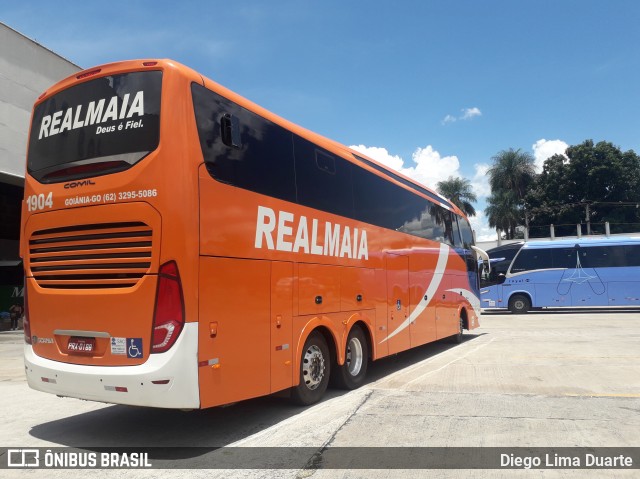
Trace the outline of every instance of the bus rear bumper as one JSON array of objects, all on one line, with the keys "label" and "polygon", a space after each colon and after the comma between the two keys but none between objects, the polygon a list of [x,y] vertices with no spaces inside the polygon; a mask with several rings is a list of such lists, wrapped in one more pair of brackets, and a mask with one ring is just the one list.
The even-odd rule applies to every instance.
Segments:
[{"label": "bus rear bumper", "polygon": [[195,409],[200,407],[197,358],[198,322],[186,323],[180,337],[169,351],[159,354],[151,354],[146,362],[141,365],[108,367],[70,364],[47,359],[37,356],[29,343],[24,346],[25,371],[28,384],[33,389],[58,395],[101,402],[164,408]]}]

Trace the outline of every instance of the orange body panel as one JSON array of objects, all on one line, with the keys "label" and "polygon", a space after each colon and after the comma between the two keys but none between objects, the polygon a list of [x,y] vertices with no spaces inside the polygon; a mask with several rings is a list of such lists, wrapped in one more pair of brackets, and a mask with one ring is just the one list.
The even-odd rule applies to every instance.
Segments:
[{"label": "orange body panel", "polygon": [[410,348],[411,344],[410,328],[401,329],[403,324],[409,317],[409,257],[405,255],[388,254],[386,258],[386,262],[388,323],[388,330],[390,335],[394,335],[389,340],[389,353],[393,354]]}]

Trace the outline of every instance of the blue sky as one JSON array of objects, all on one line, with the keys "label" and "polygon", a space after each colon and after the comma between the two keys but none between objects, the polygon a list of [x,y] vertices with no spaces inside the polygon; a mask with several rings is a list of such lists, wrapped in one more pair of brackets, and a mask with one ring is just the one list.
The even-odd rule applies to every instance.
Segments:
[{"label": "blue sky", "polygon": [[[534,153],[540,164],[546,156],[588,139],[609,141],[626,150],[640,151],[640,81],[640,2],[632,0],[578,0],[362,1],[262,0],[58,2],[21,0],[1,2],[1,21],[82,67],[123,59],[159,57],[177,60],[282,116],[312,130],[363,151],[431,186],[450,175],[468,177],[480,198],[476,209],[482,213],[489,190],[483,173],[499,150],[512,148]],[[493,237],[482,214],[472,221],[480,239]]]}]

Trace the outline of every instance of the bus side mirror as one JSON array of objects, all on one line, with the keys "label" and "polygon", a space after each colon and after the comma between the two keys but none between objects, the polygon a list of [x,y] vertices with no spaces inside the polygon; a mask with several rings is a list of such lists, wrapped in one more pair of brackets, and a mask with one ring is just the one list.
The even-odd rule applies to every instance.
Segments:
[{"label": "bus side mirror", "polygon": [[482,260],[484,268],[483,268],[486,272],[488,274],[492,273],[491,272],[490,258],[488,254],[483,250],[477,246],[471,245],[470,247]]},{"label": "bus side mirror", "polygon": [[504,283],[506,279],[506,275],[503,273],[499,273],[497,277],[497,282],[498,284],[502,284]]}]

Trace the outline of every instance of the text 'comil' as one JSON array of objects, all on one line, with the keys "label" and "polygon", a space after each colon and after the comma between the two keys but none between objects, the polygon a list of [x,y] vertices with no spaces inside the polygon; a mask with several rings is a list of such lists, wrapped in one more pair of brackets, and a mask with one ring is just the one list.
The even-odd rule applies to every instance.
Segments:
[{"label": "text 'comil'", "polygon": [[326,221],[322,222],[312,218],[310,222],[305,215],[296,216],[292,213],[284,211],[275,211],[269,207],[258,206],[255,242],[255,247],[259,249],[265,247],[270,250],[274,250],[297,253],[302,252],[309,254],[368,260],[367,231]]}]

